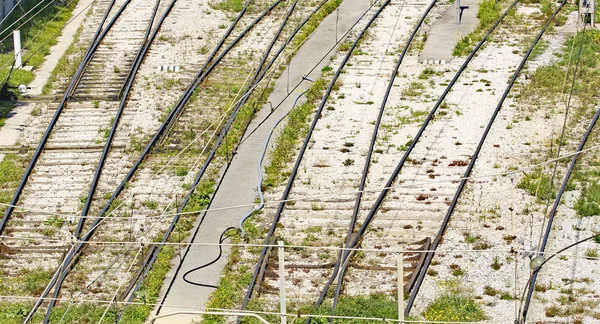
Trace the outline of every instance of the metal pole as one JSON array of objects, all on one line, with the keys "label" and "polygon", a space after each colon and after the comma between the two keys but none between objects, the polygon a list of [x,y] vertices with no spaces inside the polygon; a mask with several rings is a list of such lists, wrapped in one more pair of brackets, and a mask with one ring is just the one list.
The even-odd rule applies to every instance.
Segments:
[{"label": "metal pole", "polygon": [[335,36],[336,44],[338,41],[338,29],[339,13],[339,7],[336,11],[337,15],[336,16],[336,21]]},{"label": "metal pole", "polygon": [[403,280],[404,276],[403,271],[403,253],[400,253],[397,263],[397,273],[398,295],[398,319],[400,323],[404,323],[404,284]]},{"label": "metal pole", "polygon": [[15,66],[16,68],[20,68],[22,66],[22,62],[21,45],[20,30],[14,30],[13,33],[14,44],[15,62]]},{"label": "metal pole", "polygon": [[457,21],[457,24],[460,24],[461,20],[461,11],[460,0],[456,0],[455,2],[456,2]]},{"label": "metal pole", "polygon": [[284,253],[284,242],[279,240],[278,245],[279,271],[279,279],[280,301],[281,324],[287,324],[286,311],[286,297],[285,284]]}]

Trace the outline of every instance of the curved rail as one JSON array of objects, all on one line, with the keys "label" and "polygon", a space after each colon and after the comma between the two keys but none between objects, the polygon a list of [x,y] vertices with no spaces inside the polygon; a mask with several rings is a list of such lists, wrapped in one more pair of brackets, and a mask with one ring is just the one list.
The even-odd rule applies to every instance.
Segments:
[{"label": "curved rail", "polygon": [[[107,140],[90,188],[90,192],[86,201],[82,215],[86,216],[102,170],[113,137],[124,106],[124,99],[120,107],[111,130],[109,139]],[[161,0],[157,0],[145,37],[145,39],[142,43],[130,70],[130,76],[133,69],[136,72],[151,42],[147,42],[151,31],[152,24],[159,6]],[[126,6],[131,1],[129,0],[119,9],[117,14],[113,18],[109,24],[109,27],[113,25],[124,10]],[[44,324],[48,322],[51,311],[57,300],[52,299],[49,304],[44,320]],[[85,218],[81,217],[79,221],[74,233],[74,237],[78,237],[80,233]],[[95,50],[91,51],[89,47],[86,53],[86,66],[90,62]],[[62,282],[63,281],[59,281],[53,294],[54,298],[58,296]],[[102,38],[95,42],[95,49],[108,31],[108,27],[102,34]],[[30,314],[35,313],[41,304],[36,303]],[[133,82],[132,78],[126,81],[129,85]],[[57,272],[66,270],[59,266]],[[83,74],[83,71],[79,76],[80,78]],[[71,89],[74,91],[76,86]],[[44,296],[48,294],[45,291]]]},{"label": "curved rail", "polygon": [[[563,0],[550,18],[546,22],[543,27],[534,40],[514,73],[490,119],[467,168],[450,204],[439,231],[429,250],[434,251],[436,250],[441,241],[455,207],[470,175],[489,132],[497,116],[501,109],[504,102],[535,46],[541,38],[549,25],[564,6],[567,0]],[[424,265],[421,269],[414,288],[411,293],[405,311],[405,316],[408,316],[419,290],[435,252],[428,252]]]},{"label": "curved rail", "polygon": [[[286,186],[284,192],[265,241],[268,245],[275,230],[276,226],[280,219],[292,186],[304,154],[308,146],[312,134],[336,81],[339,77],[342,70],[350,58],[359,41],[364,35],[368,29],[384,8],[389,4],[390,0],[386,0],[370,19],[361,31],[343,59],[327,89],[308,131],[305,139]],[[245,309],[251,297],[258,275],[259,271],[267,252],[267,248],[265,246],[261,252],[246,294],[242,303],[242,309]]]},{"label": "curved rail", "polygon": [[[393,183],[400,172],[409,156],[436,112],[443,102],[450,91],[473,58],[489,37],[507,15],[510,10],[515,7],[519,0],[515,0],[493,25],[489,29],[480,41],[474,48],[445,89],[430,112],[401,159],[388,180],[379,196],[359,230],[353,236],[348,238],[347,247],[352,248],[356,246],[366,231],[368,226],[374,217]],[[340,276],[343,276],[348,264],[346,263],[352,252],[345,252],[345,257],[340,262]],[[323,300],[326,295],[326,291],[321,294],[319,299]],[[335,279],[333,275],[330,281]],[[332,285],[328,281],[328,286]]]},{"label": "curved rail", "polygon": [[[564,193],[570,177],[577,161],[579,153],[576,153],[573,157],[570,165],[566,173],[559,191],[558,192],[549,216],[548,223],[541,247],[537,255],[543,255],[550,232],[556,211],[563,193]],[[525,323],[530,302],[533,295],[536,280],[541,266],[539,266],[533,271],[527,292],[527,296],[525,300],[520,323]],[[597,122],[600,116],[600,109],[599,109],[592,120],[578,147],[577,152],[581,151],[586,143],[589,136],[593,128]],[[548,260],[547,258],[544,263]]]},{"label": "curved rail", "polygon": [[[172,0],[153,30],[152,29],[153,25],[161,0],[157,0],[150,19],[144,39],[130,69],[123,88],[123,95],[111,128],[109,135],[105,144],[92,181],[79,221],[73,235],[75,238],[79,238],[82,229],[96,190],[107,157],[118,125],[123,113],[125,105],[135,77],[140,67],[142,62],[155,38],[164,21],[170,13],[177,0]],[[44,323],[48,323],[51,312],[62,286],[62,279],[55,284],[55,289],[53,294],[53,298],[49,303],[44,321]]]},{"label": "curved rail", "polygon": [[[565,175],[552,207],[548,216],[548,222],[544,236],[539,250],[538,255],[543,255],[550,233],[556,212],[561,199],[569,180],[578,158],[579,153],[576,153],[572,158],[570,165]],[[523,311],[518,313],[523,323],[525,322],[530,303],[534,292],[535,285],[541,265],[534,270],[530,280],[524,305],[523,306]],[[576,151],[582,151],[592,131],[600,116],[600,110],[599,108],[589,125]],[[585,33],[585,25],[584,28],[580,45],[577,62],[573,77],[573,81],[567,107],[569,106],[575,83],[583,45]]]},{"label": "curved rail", "polygon": [[40,142],[34,153],[32,158],[6,210],[0,223],[0,235],[4,230],[10,217],[31,174],[58,120],[69,99],[76,87],[77,81],[83,73],[91,60],[92,55],[108,32],[112,27],[129,2],[129,0],[122,6],[104,30],[102,30],[103,25],[115,1],[113,0],[106,13],[93,39],[66,90],[61,101]]},{"label": "curved rail", "polygon": [[[125,184],[131,177],[153,145],[160,135],[162,133],[158,132],[153,138],[154,142],[150,143],[143,154],[129,172],[125,180],[123,180],[115,192],[111,197],[104,208],[96,218],[89,231],[84,234],[79,242],[72,247],[64,260],[60,269],[55,274],[43,293],[44,298],[54,286],[63,282],[68,274],[68,270],[76,260],[78,254],[94,233],[97,226],[102,220],[107,210],[109,209],[112,202],[125,186]],[[225,52],[220,55],[217,61],[212,63],[208,71],[201,74],[204,78],[213,69],[220,60],[233,46],[236,42],[234,44],[230,45]],[[181,98],[187,98],[183,103],[180,98],[181,109],[183,105],[191,95],[195,87],[191,87],[202,80],[197,80],[188,87],[188,92]],[[257,19],[260,20],[282,0],[278,0],[270,7]],[[39,298],[34,307],[38,309],[43,299]],[[243,34],[247,33],[256,22],[249,26],[243,33]],[[161,128],[163,131],[168,121],[167,119]],[[178,110],[173,110],[170,115],[172,116]],[[243,35],[240,35],[235,41],[239,41]]]},{"label": "curved rail", "polygon": [[158,23],[156,28],[152,32],[152,26],[158,10],[161,0],[157,0],[155,5],[144,39],[138,51],[126,78],[122,91],[123,95],[112,125],[110,132],[105,144],[93,177],[91,185],[81,213],[81,217],[74,232],[73,236],[77,238],[79,237],[85,221],[85,216],[87,216],[101,175],[106,158],[119,122],[123,112],[125,104],[135,77],[144,58],[160,27],[173,7],[177,0],[172,1]]},{"label": "curved rail", "polygon": [[[375,123],[374,128],[361,177],[352,215],[348,230],[348,234],[345,246],[349,247],[351,236],[355,229],[363,191],[365,186],[368,173],[370,167],[370,163],[384,111],[395,80],[404,58],[413,40],[429,13],[436,4],[438,0],[433,0],[428,6],[410,35],[391,74],[389,82]],[[335,309],[341,288],[341,283],[344,273],[339,271],[341,266],[341,262],[347,258],[347,249],[339,255],[334,267],[333,273],[323,289],[319,297],[313,306],[315,308],[321,305],[336,277],[338,278],[338,284],[334,298],[333,309]],[[306,322],[309,323],[311,319],[310,316]]]}]

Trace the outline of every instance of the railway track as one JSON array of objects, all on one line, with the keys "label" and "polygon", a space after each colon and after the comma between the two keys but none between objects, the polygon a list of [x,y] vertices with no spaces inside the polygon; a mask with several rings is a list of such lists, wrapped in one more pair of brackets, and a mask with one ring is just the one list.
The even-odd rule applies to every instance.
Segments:
[{"label": "railway track", "polygon": [[[3,218],[3,228],[6,234],[18,239],[7,243],[10,248],[17,250],[30,239],[55,240],[69,240],[72,234],[71,226],[76,220],[60,216],[47,217],[56,213],[68,215],[76,215],[80,207],[80,197],[86,188],[86,184],[90,182],[94,171],[93,166],[99,158],[102,147],[103,138],[98,129],[107,125],[115,111],[110,101],[101,101],[113,88],[107,88],[103,93],[97,88],[99,83],[120,81],[125,77],[115,69],[104,67],[107,76],[102,80],[93,80],[89,76],[100,73],[100,61],[108,55],[106,43],[100,42],[98,48],[105,53],[94,55],[89,61],[90,71],[82,69],[82,77],[77,87],[66,90],[72,95],[66,95],[59,107],[61,111],[55,113],[54,119],[46,133],[47,141],[41,144],[30,165],[31,173],[25,177],[13,200],[14,205],[18,199],[18,204],[36,212],[18,211],[10,218],[12,208],[8,209]],[[119,6],[114,6],[110,12],[113,21],[117,20],[117,14],[124,12],[123,20],[118,22],[132,26],[128,30],[102,32],[105,36],[104,40],[116,43],[134,41],[142,42],[143,33],[131,39],[131,34],[135,35],[146,21],[140,16],[134,16],[126,9],[122,11]],[[13,259],[9,268],[18,271],[32,266],[23,255],[19,261]],[[64,250],[58,249],[53,256],[53,262],[48,262],[43,266],[47,268],[57,267]],[[76,96],[89,91],[100,93],[100,97],[91,97],[84,100]],[[119,55],[126,65],[128,51],[124,49]],[[41,118],[45,122],[51,122],[50,117],[46,115]],[[136,4],[135,9],[140,10],[149,9]],[[104,27],[109,29],[110,23],[106,23]]]},{"label": "railway track", "polygon": [[[480,139],[474,152],[471,156],[470,161],[451,201],[441,226],[430,249],[435,251],[439,245],[442,239],[459,199],[466,184],[489,133],[508,95],[534,48],[544,34],[550,24],[555,18],[567,2],[563,1],[557,7],[552,16],[548,18],[545,24],[537,35],[519,64],[512,76],[488,123],[483,134]],[[415,286],[408,301],[405,311],[405,315],[408,315],[411,309],[418,292],[433,258],[435,252],[430,252],[427,257],[415,284]]]},{"label": "railway track", "polygon": [[[385,2],[378,8],[372,8],[369,13],[359,24],[359,26],[364,26],[355,40],[351,41],[347,41],[349,45],[347,51],[346,55],[335,75],[329,83],[329,87],[325,97],[322,101],[319,109],[316,114],[322,116],[321,118],[326,118],[328,114],[333,114],[330,112],[340,110],[338,117],[344,115],[343,109],[341,105],[334,108],[333,106],[325,113],[321,114],[324,110],[327,100],[326,100],[330,93],[337,93],[339,87],[343,87],[343,81],[341,82],[337,81],[341,70],[347,62],[352,64],[351,69],[360,69],[362,64],[371,66],[372,63],[375,66],[382,64],[390,64],[392,58],[389,57],[382,63],[378,60],[374,62],[370,62],[367,60],[362,60],[351,57],[352,52],[355,48],[358,41],[379,14],[387,13],[395,11],[399,15],[403,8],[400,4],[389,4],[389,2]],[[399,35],[395,34],[392,41],[391,35],[386,34],[387,37],[383,37],[384,40],[379,40],[378,46],[368,47],[369,49],[373,49],[379,56],[375,57],[386,59],[386,50],[392,51],[393,46],[386,46],[387,42],[394,44],[399,41]],[[263,281],[257,277],[261,267],[259,262],[259,266],[255,270],[255,276],[251,282],[251,286],[246,296],[247,296],[242,307],[245,307],[253,291],[253,286],[259,281]],[[378,69],[377,72],[373,74],[369,74],[364,76],[365,79],[369,79],[369,81],[377,80],[380,77]],[[316,129],[317,119],[315,119],[312,124],[308,134],[310,134],[314,131],[319,133],[319,129]],[[301,152],[307,151],[308,152],[312,149],[308,147],[308,140],[307,138]],[[290,181],[284,195],[284,199],[286,199],[291,187],[291,181]],[[333,140],[338,136],[325,135],[329,140]],[[385,26],[381,27],[378,23],[377,27],[382,28],[381,30],[385,30],[391,26]],[[297,172],[300,160],[298,160],[294,169]],[[280,215],[283,208],[281,205],[276,215]],[[384,11],[382,10],[387,6],[392,7],[393,9]],[[291,239],[290,243],[296,239],[287,235],[286,239]],[[294,191],[299,190],[297,182],[294,187]],[[303,163],[310,163],[307,165],[311,165],[317,161],[311,161]],[[334,130],[343,133],[350,130]],[[275,231],[273,226],[271,229],[271,234]],[[331,235],[331,239],[335,240],[335,236]],[[266,255],[267,251],[263,250],[263,255]],[[326,77],[331,79],[331,73]],[[339,62],[335,61],[331,64],[336,64]],[[332,70],[330,67],[325,70]],[[343,139],[343,136],[339,136],[340,139]],[[311,183],[302,183],[307,185]],[[294,179],[293,174],[291,179]],[[327,188],[326,186],[321,189]],[[362,40],[366,42],[368,40]],[[300,156],[303,156],[302,152]],[[362,47],[360,49],[362,52]],[[348,175],[349,178],[351,175]],[[350,64],[348,64],[349,68]],[[367,93],[363,94],[363,96]]]},{"label": "railway track", "polygon": [[[214,62],[208,62],[210,64],[207,69],[202,71],[198,74],[200,78],[194,80],[188,88],[188,94],[184,93],[183,98],[184,98],[173,112],[172,116],[175,116],[180,113],[196,86],[202,82],[202,78],[206,78],[210,72],[217,67],[218,69],[219,60],[225,57],[229,60],[234,60],[237,58],[227,58],[226,53],[235,47],[236,43],[241,39],[248,43],[248,40],[244,39],[244,34],[254,28],[254,25],[258,24],[261,18],[265,16],[269,11],[273,9],[278,2],[275,2],[262,14],[255,21],[250,23],[247,27],[244,27],[244,33],[241,35],[232,42],[226,46],[226,50],[219,54],[218,60]],[[159,226],[150,225],[144,229],[142,224],[139,228],[139,233],[131,233],[131,229],[124,229],[121,222],[121,228],[113,232],[107,229],[113,227],[117,224],[102,224],[102,227],[97,231],[100,233],[109,233],[110,237],[114,239],[116,237],[126,237],[131,238],[132,234],[138,236],[147,235],[151,235],[159,232],[164,229]],[[93,248],[88,249],[81,254],[81,258],[85,259],[83,264],[78,263],[77,267],[81,267],[80,272],[85,270],[87,265],[92,265],[96,264],[105,257],[107,253],[123,253],[123,250],[128,250],[116,247],[113,249],[108,249],[112,251],[98,251]],[[103,218],[97,218],[92,222],[88,222],[87,227],[84,231],[85,235],[83,235],[82,240],[88,240],[91,236],[89,229],[93,229],[92,232],[96,230],[102,219]],[[72,262],[81,250],[83,248],[83,244],[77,244],[75,248],[71,250],[67,256],[65,264],[68,264]],[[100,216],[105,215],[110,207],[110,201],[115,199],[120,194],[120,190],[126,189],[122,182],[121,185],[109,200],[104,209],[100,211]],[[157,142],[149,144],[142,156],[138,160],[138,165],[128,172],[131,176],[136,170],[137,166],[139,166],[139,162],[143,160],[146,154],[151,150],[149,148]],[[180,121],[175,117],[168,117],[164,125],[165,127],[161,130],[174,126],[168,125],[169,122],[174,123],[176,119],[178,124]],[[66,276],[66,273],[62,273],[59,278],[57,284],[59,288]],[[266,33],[265,31],[269,29],[269,24],[267,23],[261,26],[262,30],[257,33]],[[154,136],[156,140],[165,135],[158,133]],[[72,279],[76,281],[67,282],[71,285],[75,285],[78,279]],[[166,172],[160,176],[172,176],[170,172]],[[149,213],[155,213],[152,208],[148,208]],[[153,220],[147,220],[146,225],[150,222],[155,223]],[[167,136],[166,142],[170,141],[170,136]],[[121,271],[124,269],[113,269],[113,271]],[[162,148],[170,146],[161,144]],[[149,189],[157,189],[150,185]],[[196,125],[187,125],[187,127],[192,127]],[[164,152],[164,149],[160,149],[159,152]],[[218,47],[215,51],[215,55],[219,49]],[[127,179],[122,181],[125,182],[130,181]],[[154,228],[154,232],[148,231]],[[197,101],[202,101],[200,97]],[[142,196],[146,192],[141,192]],[[100,234],[103,238],[105,234]],[[163,226],[168,224],[166,221]],[[235,24],[230,28],[234,28]],[[143,232],[146,228],[147,232]],[[107,283],[99,283],[99,285]],[[228,68],[226,64],[225,69]],[[170,188],[176,187],[175,185]],[[255,41],[258,38],[254,38]],[[151,193],[155,195],[157,193]],[[173,127],[176,129],[177,126]],[[214,97],[209,99],[214,99]]]},{"label": "railway track", "polygon": [[[362,225],[357,234],[351,236],[351,248],[361,241],[361,247],[375,249],[383,247],[403,250],[421,248],[428,238],[436,237],[438,226],[443,219],[438,213],[447,208],[456,183],[448,180],[460,178],[465,166],[471,165],[469,148],[475,146],[478,138],[470,139],[471,143],[461,140],[460,134],[481,133],[479,121],[485,121],[486,115],[469,114],[459,110],[457,116],[464,114],[468,117],[454,119],[462,126],[453,125],[447,111],[450,102],[458,102],[452,106],[460,105],[466,93],[476,96],[478,102],[494,104],[500,96],[490,92],[474,91],[474,83],[483,81],[488,87],[492,84],[499,85],[504,84],[506,72],[517,66],[518,54],[502,62],[496,72],[486,73],[486,81],[478,80],[473,70],[466,74],[473,79],[463,84],[459,92],[463,97],[452,95],[444,102],[449,91],[486,39],[500,23],[508,10],[490,30],[449,84],[427,119],[431,120],[438,108],[442,106],[442,113],[436,116],[436,120],[442,120],[433,124],[423,138],[420,138],[427,124],[422,125],[417,137],[407,143],[408,149],[389,181],[384,185],[383,178],[366,181],[375,188],[390,187],[396,183],[402,187],[389,190],[390,196],[381,207],[387,193],[365,193],[364,204],[368,206],[376,203],[364,220],[359,220]],[[340,222],[339,212],[352,209],[343,206],[354,199],[338,199],[306,202],[311,193],[308,189],[304,196],[291,193],[288,199],[299,200],[291,206],[286,206],[286,211],[279,224],[284,228],[279,235],[294,245],[307,245],[323,243],[311,243],[311,233],[327,231],[329,239],[323,244],[336,245],[335,238],[344,236],[337,233],[335,224]],[[320,181],[326,173],[319,170],[341,162],[347,167],[351,167],[356,159],[326,159],[323,155],[333,155],[330,150],[334,147],[344,153],[352,152],[356,143],[346,142],[339,148],[329,145],[333,137],[329,136],[320,154],[315,156],[296,177],[300,182],[294,184],[294,193],[304,186],[329,190],[331,185]],[[352,280],[356,291],[348,290],[349,294],[365,294],[395,289],[395,274],[392,270],[383,275],[373,275],[368,266],[362,270],[353,270]],[[407,103],[408,116],[398,116],[401,120],[416,124],[421,123],[419,116],[427,115],[427,111],[420,110],[424,105],[418,94],[414,100],[410,91],[415,81],[419,82],[416,75],[442,83],[444,78],[436,78],[435,74],[441,73],[429,70],[420,75],[416,72],[411,83],[406,82],[402,100]],[[330,271],[310,269],[311,275],[295,275],[294,287],[310,287],[302,289],[302,296],[313,294],[319,285],[315,280]],[[487,50],[474,61],[475,69],[480,69],[484,61],[494,60],[494,56],[506,55],[508,48],[502,47],[494,51]],[[380,265],[384,268],[393,268],[397,257],[383,254],[360,261]],[[316,263],[318,258],[310,257],[310,252],[304,251],[298,255],[288,256],[290,260],[300,262],[308,258]],[[414,127],[404,127],[400,132],[396,130],[398,140],[393,143],[403,143],[402,138],[413,132]],[[313,223],[318,217],[306,217],[307,214],[330,213],[329,220]],[[433,182],[436,178],[444,187],[423,188],[421,183]],[[377,153],[385,155],[393,146],[378,144],[384,147],[377,149]],[[378,234],[362,237],[368,227]],[[312,148],[322,146],[314,137],[310,144]],[[273,291],[269,285],[271,278],[265,278],[266,291]],[[400,228],[405,229],[401,235],[389,233]],[[344,188],[352,185],[342,180],[338,185]],[[277,216],[267,240],[268,243],[278,219]],[[392,165],[380,165],[373,168],[389,169]],[[332,255],[321,255],[323,262],[329,260]],[[417,275],[421,269],[415,268],[412,273]],[[270,264],[265,260],[259,259],[259,263]],[[255,269],[255,277],[259,272],[260,265]],[[381,158],[392,162],[395,158]],[[282,204],[276,215],[283,211]],[[373,219],[378,210],[380,215]],[[463,118],[471,118],[466,123]],[[389,138],[396,134],[386,134]],[[309,165],[314,169],[308,172]],[[516,1],[509,8],[516,6]],[[401,169],[401,175],[396,178]],[[361,88],[355,83],[354,87]],[[467,127],[473,128],[465,131]],[[409,257],[416,260],[420,258]]]}]

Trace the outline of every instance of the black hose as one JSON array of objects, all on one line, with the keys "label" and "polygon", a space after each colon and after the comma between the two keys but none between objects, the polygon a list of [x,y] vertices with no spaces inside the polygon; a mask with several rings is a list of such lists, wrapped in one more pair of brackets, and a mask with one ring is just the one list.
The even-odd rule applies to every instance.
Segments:
[{"label": "black hose", "polygon": [[[565,175],[561,186],[558,192],[551,210],[548,216],[548,222],[545,233],[542,240],[538,254],[539,255],[543,254],[548,241],[554,218],[556,214],[556,211],[576,163],[579,153],[576,153],[572,158],[571,163]],[[522,321],[525,322],[530,303],[534,292],[535,284],[541,266],[533,272],[523,308],[522,317]],[[585,33],[585,25],[580,42],[580,46],[578,54],[577,63],[574,74],[567,106],[567,110],[569,108],[572,94],[573,94],[577,72],[580,62]],[[582,151],[586,143],[592,130],[596,123],[600,115],[600,109],[599,109],[592,120],[585,133],[578,147],[577,152]],[[577,40],[575,36],[573,41]]]},{"label": "black hose", "polygon": [[[320,105],[315,114],[315,116],[307,133],[306,138],[300,151],[297,159],[293,168],[279,205],[266,238],[265,244],[269,244],[280,218],[295,178],[304,154],[307,148],[313,131],[326,104],[328,98],[344,66],[345,66],[357,45],[359,40],[363,37],[367,30],[385,7],[389,4],[390,0],[386,0],[370,19],[360,33],[345,56],[337,70],[325,93]],[[259,271],[267,252],[267,248],[263,247],[247,292],[242,304],[242,309],[245,309],[252,295],[253,289],[257,279]]]},{"label": "black hose", "polygon": [[[429,250],[435,251],[440,243],[449,222],[454,209],[470,175],[488,134],[495,120],[501,109],[504,102],[535,46],[541,38],[549,25],[565,4],[567,0],[563,0],[553,14],[547,21],[530,46],[527,52],[516,69],[503,94],[482,136],[459,185],[450,204],[439,231]],[[435,252],[428,252],[426,258],[417,278],[414,289],[412,291],[405,310],[405,316],[408,316],[419,290]]]},{"label": "black hose", "polygon": [[219,246],[219,252],[216,258],[212,260],[212,261],[192,269],[183,274],[182,278],[184,282],[197,286],[211,288],[215,289],[219,287],[209,284],[205,284],[197,282],[192,281],[186,278],[190,274],[197,271],[207,267],[215,263],[221,258],[222,254],[222,243],[230,236],[225,236],[228,231],[233,230],[237,230],[237,227],[228,227],[221,235],[219,241],[218,248]]},{"label": "black hose", "polygon": [[[73,266],[69,265],[76,259],[77,255],[94,233],[97,227],[104,217],[104,215],[110,207],[111,203],[122,190],[124,187],[126,182],[129,180],[133,173],[139,166],[145,154],[143,154],[138,161],[130,171],[127,176],[127,179],[123,180],[111,197],[92,225],[90,230],[81,238],[81,242],[76,244],[68,253],[61,269],[56,273],[61,272],[60,278],[54,277],[49,285],[50,288],[58,283],[61,284],[68,274],[68,268]],[[282,0],[277,0],[274,4],[265,11],[257,20],[261,19]],[[204,78],[212,70],[218,61],[212,64],[208,71],[203,74]],[[243,34],[236,39],[237,42],[254,24],[246,29]],[[157,139],[160,133],[156,133],[153,139]],[[228,50],[231,49],[236,42],[235,42],[228,47]],[[150,147],[147,147],[144,153],[149,152]],[[219,61],[226,53],[225,51],[219,58]],[[178,110],[172,110],[171,114],[176,113]],[[152,146],[153,142],[148,145]]]},{"label": "black hose", "polygon": [[[144,270],[137,280],[137,283],[131,292],[125,307],[133,300],[135,292],[139,289],[145,277],[155,261],[163,245],[168,239],[175,227],[181,214],[177,213],[164,235],[160,245],[152,249],[152,256],[144,267]],[[261,81],[266,72],[273,64],[286,47],[300,30],[310,19],[328,0],[323,0],[313,11],[295,30],[284,44],[280,48],[274,56],[274,58],[268,63],[260,77]],[[118,322],[123,315],[124,309],[118,319]],[[179,270],[178,268],[174,277],[176,277]],[[185,256],[189,250],[189,246],[185,254]],[[209,205],[212,203],[212,197]],[[232,155],[231,159],[233,159]]]}]

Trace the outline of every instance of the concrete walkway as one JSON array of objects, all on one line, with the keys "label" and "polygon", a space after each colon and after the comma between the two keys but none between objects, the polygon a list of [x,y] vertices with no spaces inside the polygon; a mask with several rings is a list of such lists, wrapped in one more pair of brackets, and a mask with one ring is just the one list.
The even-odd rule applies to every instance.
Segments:
[{"label": "concrete walkway", "polygon": [[46,84],[58,62],[72,43],[79,27],[83,21],[94,0],[80,0],[72,13],[72,21],[63,28],[61,36],[59,36],[55,45],[50,48],[50,54],[45,57],[45,61],[39,68],[34,71],[36,75],[35,79],[29,84],[30,89],[27,95],[32,96],[36,96],[41,95],[42,88]]},{"label": "concrete walkway", "polygon": [[431,30],[428,34],[424,47],[420,54],[418,61],[422,63],[444,64],[450,62],[453,58],[452,53],[456,43],[460,38],[474,30],[478,23],[477,13],[479,8],[478,0],[461,0],[460,4],[462,9],[461,23],[457,25],[457,12],[455,4],[450,5],[442,17],[432,26]]},{"label": "concrete walkway", "polygon": [[[80,0],[73,11],[72,20],[62,31],[62,35],[58,37],[56,44],[50,48],[50,54],[45,57],[45,61],[39,68],[34,71],[36,76],[29,86],[31,89],[26,95],[29,97],[40,96],[43,87],[48,81],[59,60],[64,54],[73,41],[78,28],[81,24],[94,0]],[[36,104],[34,103],[16,102],[15,107],[9,114],[6,119],[5,124],[0,130],[0,150],[15,146],[19,141],[22,130],[26,126],[31,113]],[[0,162],[4,159],[4,154],[0,154]]]},{"label": "concrete walkway", "polygon": [[[234,205],[253,204],[257,195],[256,188],[258,179],[257,164],[266,138],[271,127],[283,114],[289,110],[297,94],[310,86],[310,82],[304,81],[301,85],[261,127],[254,132],[239,149],[210,208],[217,208]],[[288,68],[290,89],[300,82],[302,78],[322,57],[327,57],[309,76],[316,80],[320,75],[321,68],[328,64],[330,55],[326,52],[335,44],[336,13],[335,12],[324,20],[313,35],[302,47],[276,82],[274,90],[268,99],[275,107],[287,94],[287,82]],[[164,315],[175,312],[194,310],[186,307],[204,307],[210,294],[214,289],[195,286],[184,282],[181,277],[189,270],[212,261],[218,254],[218,247],[193,246],[187,256],[165,301],[165,305],[177,305],[177,307],[163,307],[159,315]],[[241,217],[252,208],[208,212],[194,242],[218,243],[222,231],[231,226],[237,226]],[[339,9],[338,35],[343,35],[358,19],[370,5],[369,0],[344,0]],[[226,254],[217,262],[209,267],[192,273],[187,279],[206,284],[217,285],[227,258]],[[177,315],[159,319],[154,323],[188,323],[198,319],[198,315]],[[270,106],[266,104],[249,126],[249,131],[253,130],[270,113]],[[165,283],[171,282],[177,265],[176,264],[168,274]]]}]

